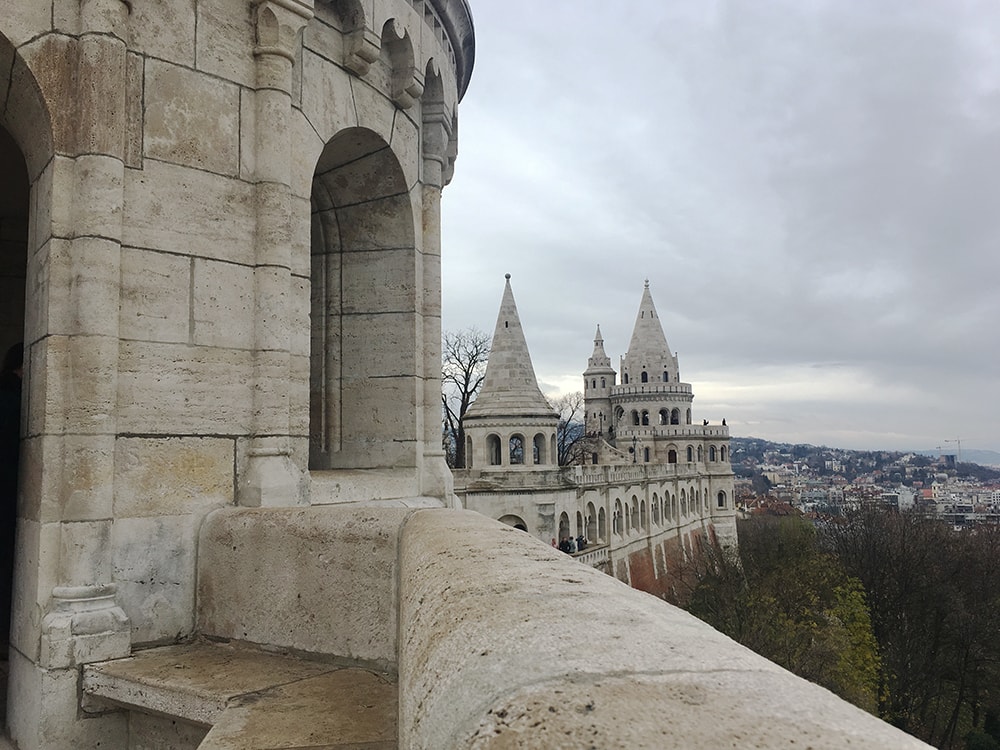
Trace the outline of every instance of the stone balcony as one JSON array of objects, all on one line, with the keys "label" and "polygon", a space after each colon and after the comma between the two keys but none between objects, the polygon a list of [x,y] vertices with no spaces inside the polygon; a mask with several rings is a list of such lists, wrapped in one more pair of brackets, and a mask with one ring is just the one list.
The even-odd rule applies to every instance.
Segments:
[{"label": "stone balcony", "polygon": [[[275,509],[224,508],[208,518],[201,534],[197,640],[88,668],[84,681],[86,710],[128,709],[136,746],[184,749],[387,747],[434,750],[457,748],[714,748],[718,747],[917,748],[924,744],[742,647],[685,612],[638,591],[514,529],[464,510],[341,505]],[[342,722],[359,713],[377,717],[371,730],[385,731],[396,719],[395,736],[350,734]],[[191,725],[190,733],[155,745],[157,716]],[[247,727],[270,728],[280,736],[267,741],[248,740]]]}]

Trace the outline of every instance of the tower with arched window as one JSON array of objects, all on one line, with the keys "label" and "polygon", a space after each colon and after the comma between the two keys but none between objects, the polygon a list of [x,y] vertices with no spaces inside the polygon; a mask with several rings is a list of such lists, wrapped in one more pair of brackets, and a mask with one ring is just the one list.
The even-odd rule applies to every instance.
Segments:
[{"label": "tower with arched window", "polygon": [[487,470],[491,468],[554,467],[558,465],[556,433],[559,416],[541,392],[538,386],[510,284],[510,274],[507,275],[483,385],[475,401],[463,417],[466,439],[466,469]]}]

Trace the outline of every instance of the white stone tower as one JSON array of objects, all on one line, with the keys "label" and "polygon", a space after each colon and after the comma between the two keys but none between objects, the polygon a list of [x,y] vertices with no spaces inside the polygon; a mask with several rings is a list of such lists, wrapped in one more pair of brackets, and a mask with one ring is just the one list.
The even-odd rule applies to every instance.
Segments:
[{"label": "white stone tower", "polygon": [[466,436],[467,468],[483,469],[492,466],[508,468],[557,465],[556,434],[558,416],[539,389],[519,318],[510,283],[510,275],[507,276],[483,386],[475,402],[470,406],[463,419]]},{"label": "white stone tower", "polygon": [[678,358],[670,350],[646,280],[627,353],[620,360],[620,383],[613,388],[611,397],[614,440],[621,450],[636,451],[636,461],[677,463],[678,459],[673,441],[661,438],[674,437],[673,432],[662,428],[691,424],[691,403],[693,399],[691,385],[680,381]]},{"label": "white stone tower", "polygon": [[602,435],[612,426],[611,392],[616,383],[616,373],[605,350],[599,324],[595,334],[593,353],[588,360],[588,366],[584,373],[585,417],[585,428],[588,433]]}]

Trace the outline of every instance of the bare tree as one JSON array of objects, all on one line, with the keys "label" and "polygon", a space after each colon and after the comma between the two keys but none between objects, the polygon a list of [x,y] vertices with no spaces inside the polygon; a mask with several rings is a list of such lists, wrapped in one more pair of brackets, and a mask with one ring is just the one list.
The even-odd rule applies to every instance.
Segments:
[{"label": "bare tree", "polygon": [[466,465],[464,429],[461,420],[478,393],[484,379],[491,346],[491,336],[474,327],[457,331],[445,332],[442,341],[442,385],[443,429],[442,440],[449,466],[463,469]]},{"label": "bare tree", "polygon": [[561,396],[552,402],[553,407],[560,413],[557,429],[557,440],[558,462],[560,466],[584,463],[585,458],[584,397],[580,391]]}]

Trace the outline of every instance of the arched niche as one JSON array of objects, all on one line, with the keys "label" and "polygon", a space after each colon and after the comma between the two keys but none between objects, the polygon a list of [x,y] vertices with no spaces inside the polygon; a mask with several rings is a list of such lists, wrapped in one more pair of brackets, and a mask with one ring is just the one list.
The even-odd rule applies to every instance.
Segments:
[{"label": "arched niche", "polygon": [[330,138],[318,160],[312,185],[311,250],[310,459],[310,469],[415,467],[416,463],[417,434],[416,395],[420,371],[417,348],[417,258],[413,210],[402,170],[394,152],[379,135],[365,128],[349,128]]}]

